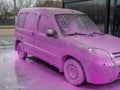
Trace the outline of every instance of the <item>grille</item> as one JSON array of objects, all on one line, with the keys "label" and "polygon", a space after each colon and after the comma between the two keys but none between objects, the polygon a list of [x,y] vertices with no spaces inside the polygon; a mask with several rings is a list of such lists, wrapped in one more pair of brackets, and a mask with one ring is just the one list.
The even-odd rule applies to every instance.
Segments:
[{"label": "grille", "polygon": [[115,58],[120,58],[120,52],[114,52],[116,53],[112,53]]}]

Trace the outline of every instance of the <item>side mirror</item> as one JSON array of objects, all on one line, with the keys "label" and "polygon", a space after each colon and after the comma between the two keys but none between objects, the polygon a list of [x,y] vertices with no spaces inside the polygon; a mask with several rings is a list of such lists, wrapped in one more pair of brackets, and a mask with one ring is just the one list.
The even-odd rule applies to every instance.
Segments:
[{"label": "side mirror", "polygon": [[56,37],[57,35],[57,34],[54,30],[50,29],[48,29],[47,32],[47,36],[50,37]]}]

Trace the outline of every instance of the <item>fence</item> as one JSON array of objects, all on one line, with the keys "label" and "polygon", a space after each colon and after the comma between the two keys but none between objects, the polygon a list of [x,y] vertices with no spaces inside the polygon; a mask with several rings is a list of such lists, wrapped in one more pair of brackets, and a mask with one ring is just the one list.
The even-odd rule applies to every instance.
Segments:
[{"label": "fence", "polygon": [[13,19],[6,19],[3,23],[0,19],[0,25],[14,25],[15,24],[15,20]]}]

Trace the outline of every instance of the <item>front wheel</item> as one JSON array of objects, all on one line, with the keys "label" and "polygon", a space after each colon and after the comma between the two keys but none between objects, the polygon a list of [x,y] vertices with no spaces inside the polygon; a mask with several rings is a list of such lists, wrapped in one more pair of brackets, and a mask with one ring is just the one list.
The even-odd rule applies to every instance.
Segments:
[{"label": "front wheel", "polygon": [[68,59],[64,64],[64,75],[67,81],[74,85],[79,85],[83,83],[85,79],[84,73],[82,68],[80,64],[80,63],[73,59]]},{"label": "front wheel", "polygon": [[27,53],[25,53],[22,43],[19,43],[17,46],[17,50],[19,57],[19,58],[24,59],[27,57]]}]

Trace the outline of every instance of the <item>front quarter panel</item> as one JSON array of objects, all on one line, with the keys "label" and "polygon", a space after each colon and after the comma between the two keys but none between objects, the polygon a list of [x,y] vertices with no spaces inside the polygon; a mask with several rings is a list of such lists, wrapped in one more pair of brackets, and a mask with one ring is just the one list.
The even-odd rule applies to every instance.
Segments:
[{"label": "front quarter panel", "polygon": [[88,49],[82,45],[77,43],[64,38],[65,39],[61,39],[62,44],[61,42],[59,46],[60,47],[59,58],[58,63],[59,61],[59,66],[61,73],[63,70],[63,66],[65,61],[69,58],[73,58],[79,61],[83,67],[84,70],[84,65],[87,65],[84,63],[89,62],[88,58],[89,56]]}]

